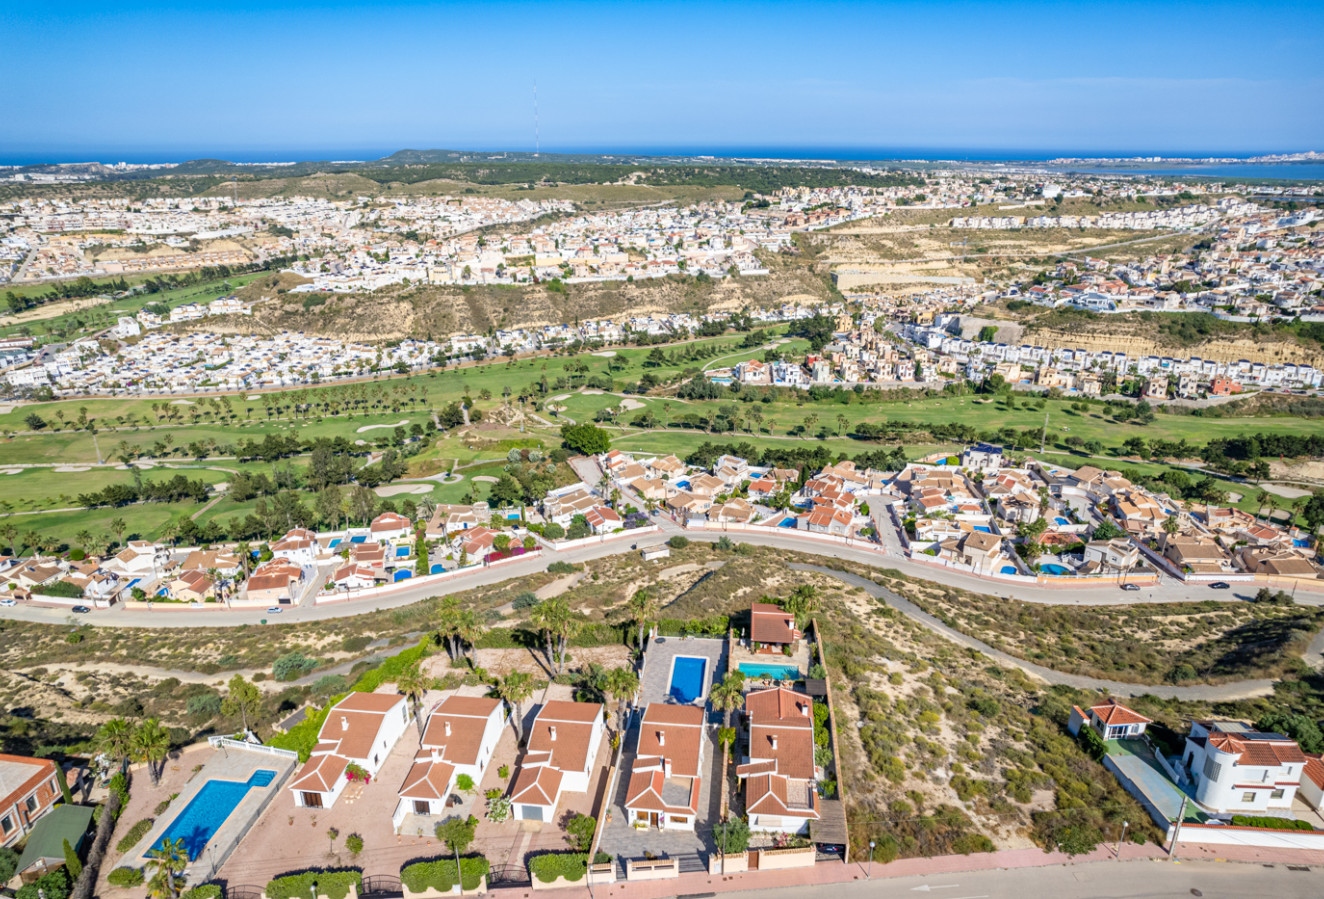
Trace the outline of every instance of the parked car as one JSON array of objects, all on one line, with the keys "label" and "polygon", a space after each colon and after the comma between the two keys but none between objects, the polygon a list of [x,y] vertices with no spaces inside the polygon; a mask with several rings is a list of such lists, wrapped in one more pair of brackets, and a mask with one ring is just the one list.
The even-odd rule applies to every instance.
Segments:
[{"label": "parked car", "polygon": [[1223,582],[1214,582],[1209,585],[1211,589],[1223,590],[1230,589],[1230,584]]},{"label": "parked car", "polygon": [[1122,590],[1130,592],[1138,592],[1141,588],[1138,584],[1132,583],[1124,583],[1120,585]]},{"label": "parked car", "polygon": [[91,609],[89,607],[81,605],[77,605],[72,607],[72,612],[77,614],[81,614],[90,613]]},{"label": "parked car", "polygon": [[0,607],[12,607],[16,606],[16,602],[14,599],[6,598],[4,599],[0,599]]},{"label": "parked car", "polygon": [[279,614],[283,611],[281,607],[275,606],[276,607],[271,607],[266,610],[267,614]]}]

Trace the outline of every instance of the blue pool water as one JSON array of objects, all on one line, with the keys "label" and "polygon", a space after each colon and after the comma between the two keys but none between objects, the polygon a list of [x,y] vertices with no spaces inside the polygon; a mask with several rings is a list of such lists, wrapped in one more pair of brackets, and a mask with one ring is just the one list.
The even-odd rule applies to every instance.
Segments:
[{"label": "blue pool water", "polygon": [[975,526],[974,531],[991,534],[992,532],[991,527],[987,526]]},{"label": "blue pool water", "polygon": [[688,480],[683,480],[676,483],[676,487],[679,489],[684,490],[688,489],[689,485]]},{"label": "blue pool water", "polygon": [[275,779],[276,771],[262,769],[254,772],[246,782],[219,780],[209,780],[163,833],[161,841],[153,848],[160,849],[166,840],[182,839],[190,861],[198,859],[207,844],[249,791],[255,787],[266,787]]},{"label": "blue pool water", "polygon": [[1045,564],[1041,566],[1041,571],[1048,574],[1058,576],[1065,576],[1073,574],[1071,570],[1063,566],[1055,564]]},{"label": "blue pool water", "polygon": [[1068,526],[1072,523],[1068,519],[1061,517],[1055,518],[1055,523],[1059,526]]},{"label": "blue pool water", "polygon": [[349,539],[352,544],[361,544],[365,543],[367,539],[366,535],[360,535],[358,536],[354,536]]},{"label": "blue pool water", "polygon": [[749,677],[756,678],[768,678],[776,680],[799,680],[799,668],[794,665],[784,665],[757,663],[739,663],[739,670]]},{"label": "blue pool water", "polygon": [[396,548],[396,557],[407,557],[410,553],[410,548],[406,546],[400,546]]},{"label": "blue pool water", "polygon": [[328,548],[334,549],[342,542],[342,538],[335,538],[329,542]]},{"label": "blue pool water", "polygon": [[413,572],[406,569],[400,569],[395,572],[393,579],[396,582],[413,577]]},{"label": "blue pool water", "polygon": [[1013,566],[1008,565],[1002,567],[1000,573],[1005,574],[1018,574],[1017,569]]},{"label": "blue pool water", "polygon": [[430,574],[439,574],[445,572],[444,566],[440,563],[433,563],[430,568]]},{"label": "blue pool water", "polygon": [[1292,541],[1294,546],[1300,548],[1308,548],[1310,545],[1310,541],[1307,539],[1296,539]]},{"label": "blue pool water", "polygon": [[794,517],[785,517],[776,526],[784,528],[795,528],[797,524],[797,519]]},{"label": "blue pool water", "polygon": [[677,656],[673,663],[669,693],[671,697],[682,703],[690,703],[702,697],[707,663],[705,658]]},{"label": "blue pool water", "polygon": [[505,515],[506,520],[510,520],[515,521],[520,520],[520,513],[516,512],[510,512]]}]

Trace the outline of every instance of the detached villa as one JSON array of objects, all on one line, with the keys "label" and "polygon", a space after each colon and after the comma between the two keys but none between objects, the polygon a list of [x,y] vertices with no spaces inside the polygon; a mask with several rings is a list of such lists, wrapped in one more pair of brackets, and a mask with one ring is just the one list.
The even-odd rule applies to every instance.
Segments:
[{"label": "detached villa", "polygon": [[757,651],[771,653],[781,653],[784,646],[794,644],[803,636],[796,626],[795,617],[775,604],[756,602],[751,605],[751,619],[750,638],[752,643],[760,646]]},{"label": "detached villa", "polygon": [[1195,786],[1194,797],[1205,807],[1219,813],[1239,813],[1291,808],[1308,760],[1295,741],[1280,734],[1259,732],[1245,723],[1234,721],[1193,721],[1186,742],[1182,762]]},{"label": "detached villa", "polygon": [[411,720],[406,697],[394,694],[352,692],[330,709],[309,759],[295,775],[289,787],[294,792],[296,806],[315,809],[332,807],[349,780],[345,772],[351,763],[363,768],[369,776],[376,774]]},{"label": "detached villa", "polygon": [[664,830],[694,830],[699,811],[703,746],[704,710],[698,706],[651,703],[645,709],[639,731],[635,758],[631,770],[625,805],[631,823],[655,826]]},{"label": "detached villa", "polygon": [[496,747],[505,721],[504,706],[495,698],[451,695],[436,705],[429,715],[419,750],[399,792],[399,799],[393,820],[397,829],[406,815],[443,815],[445,803],[456,780],[462,775],[470,776],[475,784],[479,783]]},{"label": "detached villa", "polygon": [[520,763],[510,794],[513,816],[517,820],[552,821],[562,792],[587,792],[605,728],[602,704],[558,700],[548,702],[541,707],[528,736],[526,753]]},{"label": "detached villa", "polygon": [[737,766],[735,774],[746,782],[746,808],[751,831],[807,833],[810,821],[820,819],[815,783],[816,778],[815,749],[811,698],[783,686],[750,692],[744,699],[749,729],[749,755],[746,763]]},{"label": "detached villa", "polygon": [[1110,740],[1141,736],[1152,720],[1145,717],[1122,705],[1114,698],[1110,698],[1104,702],[1085,711],[1074,705],[1067,729],[1075,736],[1084,725],[1094,729],[1103,740]]}]

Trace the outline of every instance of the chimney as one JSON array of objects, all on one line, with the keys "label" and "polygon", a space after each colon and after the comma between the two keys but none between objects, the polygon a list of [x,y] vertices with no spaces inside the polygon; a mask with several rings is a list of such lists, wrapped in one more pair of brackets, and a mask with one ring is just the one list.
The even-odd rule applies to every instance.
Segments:
[{"label": "chimney", "polygon": [[349,728],[349,722],[347,717],[343,716],[341,718],[342,731],[347,731]]},{"label": "chimney", "polygon": [[800,705],[802,716],[806,718],[810,716],[810,708],[808,703],[803,703]]},{"label": "chimney", "polygon": [[774,734],[770,736],[770,747],[772,750],[776,750],[778,746],[778,741],[777,736]]},{"label": "chimney", "polygon": [[665,731],[658,731],[657,735],[658,739],[658,746],[665,746]]},{"label": "chimney", "polygon": [[444,723],[444,733],[448,738],[451,734],[451,722],[447,719]]},{"label": "chimney", "polygon": [[549,727],[549,737],[551,741],[555,741],[557,737],[556,727],[554,725]]}]

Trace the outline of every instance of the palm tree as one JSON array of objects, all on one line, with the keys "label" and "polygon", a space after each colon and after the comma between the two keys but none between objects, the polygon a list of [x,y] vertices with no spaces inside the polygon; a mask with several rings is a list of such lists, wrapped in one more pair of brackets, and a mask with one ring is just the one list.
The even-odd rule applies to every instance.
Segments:
[{"label": "palm tree", "polygon": [[177,879],[181,877],[190,862],[181,837],[173,840],[166,839],[158,849],[151,850],[148,854],[151,860],[147,863],[152,872],[149,884],[150,894],[157,899],[174,899],[180,893],[180,884]]},{"label": "palm tree", "polygon": [[168,756],[171,745],[171,739],[168,730],[154,717],[142,722],[132,733],[131,742],[132,753],[135,760],[148,764],[153,786],[158,782],[160,774],[160,765]]},{"label": "palm tree", "polygon": [[457,629],[462,651],[467,643],[471,668],[476,668],[476,644],[488,628],[479,619],[475,611],[468,609],[462,611],[458,617]]},{"label": "palm tree", "polygon": [[782,604],[783,608],[795,617],[797,629],[803,631],[809,618],[816,609],[817,589],[811,585],[800,585]]},{"label": "palm tree", "polygon": [[98,752],[112,758],[121,770],[132,754],[133,727],[129,722],[121,718],[115,718],[104,723],[98,730],[94,739],[94,744]]},{"label": "palm tree", "polygon": [[5,521],[0,527],[0,536],[9,546],[11,556],[16,556],[15,543],[19,530],[15,524],[9,521]]},{"label": "palm tree", "polygon": [[530,624],[538,630],[545,643],[545,650],[549,668],[556,665],[556,654],[554,645],[561,619],[570,614],[569,606],[562,600],[553,598],[542,601],[532,609]]},{"label": "palm tree", "polygon": [[636,694],[639,688],[639,677],[633,669],[625,667],[618,667],[607,672],[603,684],[603,692],[617,700],[617,731],[622,731],[625,708],[627,700]]},{"label": "palm tree", "polygon": [[656,598],[646,589],[641,589],[636,591],[627,603],[627,608],[636,624],[637,628],[637,638],[639,650],[642,654],[644,648],[643,641],[645,629],[657,611],[658,605]]},{"label": "palm tree", "polygon": [[116,536],[117,543],[122,544],[124,534],[128,531],[128,526],[123,518],[117,517],[110,522],[109,527],[110,531]]},{"label": "palm tree", "polygon": [[409,698],[410,704],[416,719],[416,723],[421,743],[423,735],[425,724],[421,706],[422,699],[430,686],[431,679],[424,674],[420,661],[415,661],[403,670],[397,679],[396,684],[397,690]]},{"label": "palm tree", "polygon": [[1267,490],[1261,489],[1256,493],[1257,511],[1257,517],[1263,517],[1263,513],[1264,507],[1267,503],[1270,495]]},{"label": "palm tree", "polygon": [[711,688],[709,695],[709,699],[714,708],[724,712],[724,727],[730,727],[731,712],[743,706],[744,696],[744,685],[745,675],[737,669],[728,672],[722,680]]},{"label": "palm tree", "polygon": [[92,544],[94,538],[90,531],[83,529],[76,534],[74,539],[79,548],[83,550],[86,555],[88,546]]},{"label": "palm tree", "polygon": [[523,719],[523,703],[533,696],[535,687],[533,677],[525,672],[511,671],[495,683],[493,691],[496,695],[510,706],[512,715],[512,725],[516,733],[517,741],[523,742],[524,737],[521,726]]},{"label": "palm tree", "polygon": [[460,649],[458,645],[460,610],[457,600],[453,597],[447,597],[438,605],[435,621],[435,631],[437,639],[441,642],[448,645],[448,652],[452,660],[458,656]]}]

